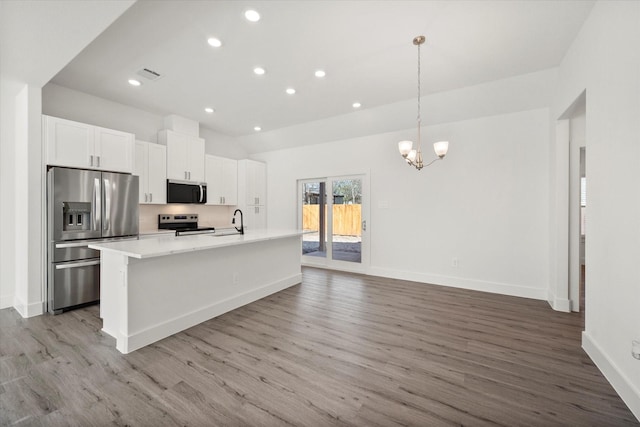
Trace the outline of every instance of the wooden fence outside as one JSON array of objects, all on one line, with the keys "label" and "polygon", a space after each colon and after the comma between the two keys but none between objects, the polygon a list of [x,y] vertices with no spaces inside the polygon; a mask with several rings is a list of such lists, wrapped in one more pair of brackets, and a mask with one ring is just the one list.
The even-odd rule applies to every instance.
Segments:
[{"label": "wooden fence outside", "polygon": [[[361,204],[343,204],[341,205],[333,205],[333,233],[338,235],[353,236],[361,236]],[[319,205],[314,205],[303,205],[303,228],[306,230],[319,230]],[[325,210],[326,213],[326,205]]]}]

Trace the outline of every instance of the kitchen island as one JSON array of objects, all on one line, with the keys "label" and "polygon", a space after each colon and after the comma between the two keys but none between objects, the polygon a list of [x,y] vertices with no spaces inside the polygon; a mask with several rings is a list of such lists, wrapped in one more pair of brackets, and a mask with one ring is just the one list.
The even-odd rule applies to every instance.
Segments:
[{"label": "kitchen island", "polygon": [[103,320],[103,331],[116,338],[116,348],[123,353],[128,353],[200,323],[301,282],[300,254],[302,230],[254,230],[242,235],[238,234],[219,236],[208,234],[176,237],[172,236],[97,244],[88,246],[101,251],[100,315]]}]

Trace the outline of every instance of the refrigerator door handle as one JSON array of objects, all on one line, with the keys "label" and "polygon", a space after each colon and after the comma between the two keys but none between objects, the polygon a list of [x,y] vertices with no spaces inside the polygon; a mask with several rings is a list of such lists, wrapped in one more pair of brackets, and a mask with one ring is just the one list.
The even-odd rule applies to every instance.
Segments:
[{"label": "refrigerator door handle", "polygon": [[111,196],[112,190],[110,187],[110,182],[108,178],[104,178],[104,215],[103,230],[106,231],[110,230],[110,220],[111,200]]},{"label": "refrigerator door handle", "polygon": [[94,182],[93,196],[92,205],[92,230],[99,231],[100,227],[101,219],[101,196],[100,179],[95,177]]}]

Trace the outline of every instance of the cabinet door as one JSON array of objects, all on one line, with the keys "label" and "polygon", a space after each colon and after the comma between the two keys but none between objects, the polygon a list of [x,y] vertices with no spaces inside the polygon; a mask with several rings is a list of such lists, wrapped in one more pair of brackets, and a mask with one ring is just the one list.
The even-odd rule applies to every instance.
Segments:
[{"label": "cabinet door", "polygon": [[149,202],[153,204],[166,204],[166,182],[167,176],[166,172],[167,158],[167,152],[166,147],[158,144],[150,143],[148,145],[148,181]]},{"label": "cabinet door", "polygon": [[252,206],[257,204],[256,191],[256,169],[255,162],[247,160],[245,161],[246,165],[245,174],[246,172],[245,185],[245,193],[246,199],[245,204]]},{"label": "cabinet door", "polygon": [[247,224],[249,229],[253,230],[266,229],[266,208],[263,206],[248,206],[247,208],[249,221]]},{"label": "cabinet door", "polygon": [[139,203],[148,203],[148,152],[147,143],[139,141],[136,141],[135,146],[135,153],[133,174],[139,176]]},{"label": "cabinet door", "polygon": [[256,205],[266,205],[266,164],[259,162],[255,162],[255,181],[254,188],[255,196],[257,201]]},{"label": "cabinet door", "polygon": [[182,134],[170,131],[166,131],[167,163],[166,171],[168,179],[187,180],[188,165],[188,146],[187,135]]},{"label": "cabinet door", "polygon": [[51,165],[84,168],[95,167],[94,146],[95,135],[93,126],[68,120],[47,116],[43,116],[43,122],[45,142],[47,157],[47,164]]},{"label": "cabinet door", "polygon": [[207,205],[220,205],[224,204],[223,197],[223,160],[225,159],[218,157],[209,155],[205,155],[205,181],[207,184]]},{"label": "cabinet door", "polygon": [[233,206],[238,204],[238,180],[237,176],[238,170],[238,164],[236,160],[230,159],[223,159],[222,164],[222,170],[221,177],[223,185],[223,190],[224,204]]},{"label": "cabinet door", "polygon": [[189,173],[189,180],[195,182],[205,182],[205,144],[204,139],[191,136],[188,136],[187,165],[188,165],[187,170]]},{"label": "cabinet door", "polygon": [[95,166],[99,169],[103,170],[129,173],[133,172],[135,145],[134,135],[129,133],[103,128],[95,127],[95,149],[96,159]]}]

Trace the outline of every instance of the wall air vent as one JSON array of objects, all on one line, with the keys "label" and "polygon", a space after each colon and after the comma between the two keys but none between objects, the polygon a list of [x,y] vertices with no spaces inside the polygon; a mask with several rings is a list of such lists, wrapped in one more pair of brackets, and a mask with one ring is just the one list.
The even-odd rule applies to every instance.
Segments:
[{"label": "wall air vent", "polygon": [[160,79],[162,76],[158,73],[155,71],[151,70],[147,68],[143,68],[143,69],[138,71],[137,74],[142,77],[150,81],[154,81]]}]

